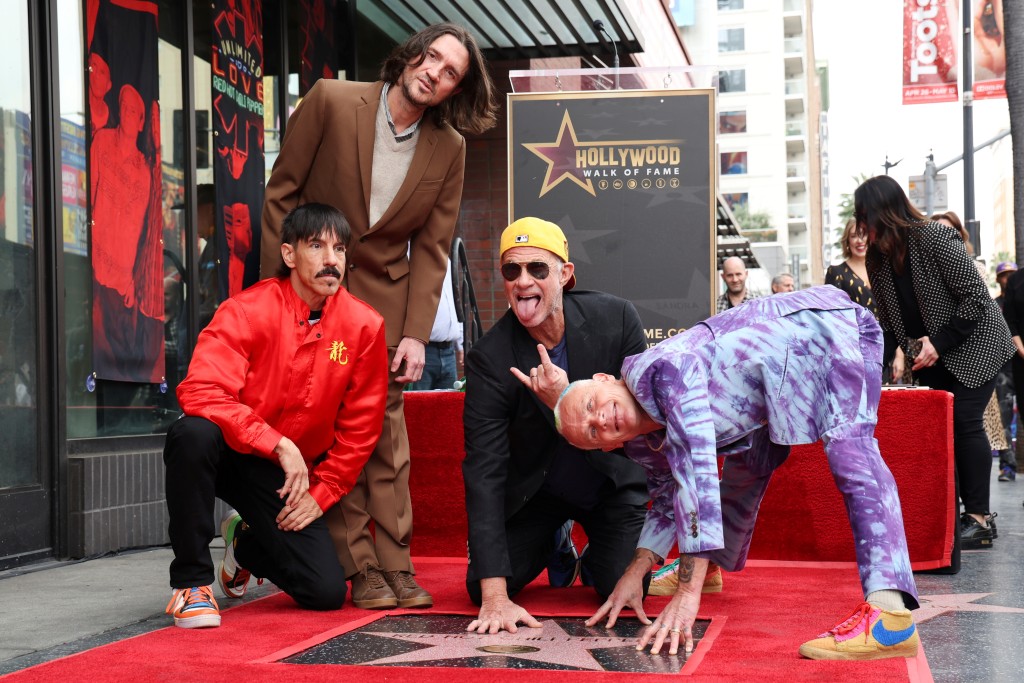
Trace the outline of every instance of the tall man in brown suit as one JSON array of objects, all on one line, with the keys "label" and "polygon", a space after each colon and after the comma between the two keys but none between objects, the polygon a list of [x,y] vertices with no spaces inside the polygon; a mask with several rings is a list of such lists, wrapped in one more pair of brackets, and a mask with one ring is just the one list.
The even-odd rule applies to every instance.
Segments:
[{"label": "tall man in brown suit", "polygon": [[[421,377],[427,344],[439,298],[462,193],[466,144],[460,132],[480,133],[495,125],[497,105],[486,64],[474,38],[465,29],[448,23],[427,27],[396,48],[384,63],[378,83],[318,80],[293,114],[268,186],[263,214],[262,275],[268,278],[278,271],[281,219],[294,206],[314,201],[334,205],[344,213],[353,228],[346,282],[349,292],[371,304],[384,317],[391,372],[383,435],[354,489],[325,515],[344,570],[352,582],[353,603],[360,608],[423,607],[432,605],[431,595],[416,583],[409,551],[413,515],[409,495],[409,448],[403,408],[402,386]],[[375,540],[369,530],[371,518],[375,525]]]}]

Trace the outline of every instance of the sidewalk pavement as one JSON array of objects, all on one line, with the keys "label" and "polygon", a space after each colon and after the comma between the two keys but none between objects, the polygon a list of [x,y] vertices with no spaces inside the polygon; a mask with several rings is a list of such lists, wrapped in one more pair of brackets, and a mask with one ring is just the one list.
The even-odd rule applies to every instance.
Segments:
[{"label": "sidewalk pavement", "polygon": [[[169,546],[121,553],[87,561],[46,563],[0,573],[0,675],[129,637],[172,625],[171,617],[163,613],[170,596],[168,568],[173,555]],[[253,580],[244,599],[249,600],[277,590],[268,583],[259,588]],[[210,545],[215,564],[219,563],[224,547],[219,536]],[[216,597],[222,602],[220,588],[214,588]]]}]

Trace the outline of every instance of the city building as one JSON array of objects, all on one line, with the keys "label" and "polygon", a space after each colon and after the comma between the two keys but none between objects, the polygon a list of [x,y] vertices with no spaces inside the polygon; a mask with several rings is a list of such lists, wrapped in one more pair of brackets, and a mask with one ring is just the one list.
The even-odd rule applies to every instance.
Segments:
[{"label": "city building", "polygon": [[820,131],[821,93],[814,59],[810,0],[721,0],[692,3],[696,9],[679,28],[694,64],[713,65],[719,69],[719,119],[720,193],[730,206],[765,273],[761,279],[783,271],[793,272],[800,287],[822,283],[825,264],[822,259],[823,230]]}]

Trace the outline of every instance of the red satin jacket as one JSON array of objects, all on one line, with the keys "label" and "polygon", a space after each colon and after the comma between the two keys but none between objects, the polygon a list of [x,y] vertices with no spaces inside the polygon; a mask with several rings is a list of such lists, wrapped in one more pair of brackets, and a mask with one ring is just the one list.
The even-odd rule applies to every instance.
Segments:
[{"label": "red satin jacket", "polygon": [[[387,351],[382,317],[367,304],[342,289],[325,303],[320,323],[308,323],[309,309],[286,278],[265,279],[224,302],[199,337],[186,379],[179,384],[176,395],[185,414],[209,419],[220,427],[229,448],[276,461],[273,451],[283,435],[294,441],[310,467],[310,493],[324,511],[329,508],[351,489],[381,435],[388,382]],[[313,469],[312,461],[325,452],[327,457]]]}]

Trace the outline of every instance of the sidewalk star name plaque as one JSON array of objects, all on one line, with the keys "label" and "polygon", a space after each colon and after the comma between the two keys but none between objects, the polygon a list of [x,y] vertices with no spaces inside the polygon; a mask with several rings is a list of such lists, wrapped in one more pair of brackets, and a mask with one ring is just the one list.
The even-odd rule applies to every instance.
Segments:
[{"label": "sidewalk star name plaque", "polygon": [[[686,654],[668,655],[667,643],[659,655],[636,651],[635,645],[645,626],[634,619],[620,619],[611,630],[602,626],[586,627],[582,617],[541,619],[542,629],[520,627],[517,633],[479,634],[465,631],[471,617],[465,615],[385,615],[376,620],[281,660],[290,664],[322,664],[500,669],[544,669],[549,670],[676,674],[686,662]],[[704,635],[711,621],[698,619],[694,627],[695,646]]]}]

